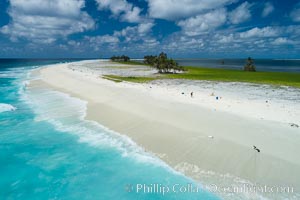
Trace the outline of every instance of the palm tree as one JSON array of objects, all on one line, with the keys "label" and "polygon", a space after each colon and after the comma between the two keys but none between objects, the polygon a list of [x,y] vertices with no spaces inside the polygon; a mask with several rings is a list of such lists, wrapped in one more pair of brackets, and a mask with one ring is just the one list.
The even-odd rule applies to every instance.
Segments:
[{"label": "palm tree", "polygon": [[163,52],[156,56],[145,56],[144,59],[144,63],[149,64],[158,70],[158,73],[171,73],[171,72],[175,73],[178,71],[183,71],[183,67],[179,66],[177,62],[176,61],[172,59],[168,59],[167,54]]},{"label": "palm tree", "polygon": [[248,60],[247,58],[246,63],[244,67],[244,71],[248,71],[255,72],[256,70],[256,68],[254,64],[254,60],[250,57],[248,57]]},{"label": "palm tree", "polygon": [[120,56],[112,56],[110,59],[113,61],[122,61],[126,62],[130,61],[130,58],[128,56],[124,55]]},{"label": "palm tree", "polygon": [[146,56],[144,56],[144,62],[145,64],[154,65],[155,60],[157,57],[158,56],[148,55]]}]

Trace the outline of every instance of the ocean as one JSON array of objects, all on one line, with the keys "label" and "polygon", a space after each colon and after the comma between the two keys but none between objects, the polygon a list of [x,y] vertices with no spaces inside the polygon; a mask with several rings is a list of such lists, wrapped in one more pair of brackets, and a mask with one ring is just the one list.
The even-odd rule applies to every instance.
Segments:
[{"label": "ocean", "polygon": [[[220,68],[229,69],[242,70],[246,62],[246,59],[175,59],[180,65],[185,66],[205,67],[212,68]],[[256,70],[259,71],[264,71],[285,72],[295,72],[299,73],[300,71],[300,59],[296,60],[273,59],[272,59],[254,59],[254,65],[256,66]]]},{"label": "ocean", "polygon": [[[175,171],[156,157],[146,152],[127,137],[112,131],[95,122],[84,120],[87,102],[72,97],[67,94],[40,87],[34,87],[29,90],[28,81],[39,78],[29,73],[33,70],[48,64],[73,61],[75,60],[10,60],[0,60],[0,199],[6,200],[15,199],[29,200],[58,199],[106,199],[127,200],[134,199],[186,199],[190,200],[194,199],[215,200],[221,198],[204,189],[202,183],[196,182]],[[192,191],[190,185],[194,186]]]}]

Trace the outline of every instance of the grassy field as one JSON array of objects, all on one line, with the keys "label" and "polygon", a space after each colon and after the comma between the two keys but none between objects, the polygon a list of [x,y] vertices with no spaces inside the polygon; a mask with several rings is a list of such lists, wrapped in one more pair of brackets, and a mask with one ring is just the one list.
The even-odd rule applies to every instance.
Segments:
[{"label": "grassy field", "polygon": [[[175,74],[166,74],[155,77],[125,77],[109,75],[108,79],[109,78],[120,81],[127,81],[132,82],[143,83],[158,79],[178,79],[199,80],[219,81],[234,82],[243,82],[263,84],[291,86],[295,87],[300,88],[300,73],[275,72],[247,72],[240,70],[221,69],[211,68],[189,67],[184,67],[187,71],[183,73]],[[127,62],[123,64],[131,64]]]},{"label": "grassy field", "polygon": [[125,81],[139,83],[144,83],[152,81],[157,79],[159,77],[132,77],[134,76],[125,77],[113,75],[104,75],[103,78],[106,79],[111,80],[116,82],[120,82]]},{"label": "grassy field", "polygon": [[187,73],[177,74],[168,74],[164,76],[167,78],[178,79],[201,80],[221,81],[234,82],[244,82],[264,84],[279,85],[292,86],[300,88],[300,73],[273,72],[248,72],[236,70],[223,69],[207,68],[184,67],[188,70]]}]

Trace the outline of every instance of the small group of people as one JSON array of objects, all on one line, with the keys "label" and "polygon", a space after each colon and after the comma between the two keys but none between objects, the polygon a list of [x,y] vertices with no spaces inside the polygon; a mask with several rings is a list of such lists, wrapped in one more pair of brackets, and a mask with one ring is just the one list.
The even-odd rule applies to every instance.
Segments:
[{"label": "small group of people", "polygon": [[[193,98],[193,94],[195,93],[191,92],[190,94],[191,98]],[[182,92],[181,94],[184,95],[186,93]]]},{"label": "small group of people", "polygon": [[[193,91],[190,93],[190,97],[193,98],[194,96],[194,92]],[[222,98],[223,97],[216,96],[216,100],[218,100]],[[212,92],[211,96],[215,96],[214,92],[213,94]],[[182,92],[182,95],[184,95],[184,92]]]}]

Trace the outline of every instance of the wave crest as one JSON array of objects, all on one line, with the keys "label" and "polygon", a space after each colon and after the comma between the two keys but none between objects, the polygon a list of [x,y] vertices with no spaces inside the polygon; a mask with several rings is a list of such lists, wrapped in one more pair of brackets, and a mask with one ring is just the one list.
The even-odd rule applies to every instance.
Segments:
[{"label": "wave crest", "polygon": [[0,113],[9,111],[13,111],[17,109],[17,108],[9,104],[1,103],[0,104]]}]

